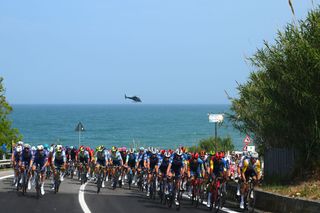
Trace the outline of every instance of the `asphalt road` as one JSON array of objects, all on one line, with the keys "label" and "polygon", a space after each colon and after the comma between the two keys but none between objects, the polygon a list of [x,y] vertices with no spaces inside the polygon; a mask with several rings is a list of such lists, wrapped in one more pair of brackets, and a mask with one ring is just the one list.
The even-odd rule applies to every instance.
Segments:
[{"label": "asphalt road", "polygon": [[[0,172],[0,213],[11,212],[22,212],[29,213],[44,212],[48,213],[55,212],[63,213],[64,212],[77,213],[81,212],[104,213],[108,212],[121,213],[133,213],[137,212],[142,213],[147,213],[177,212],[174,206],[170,209],[166,206],[160,204],[159,199],[151,200],[146,197],[144,193],[139,192],[134,188],[129,191],[126,185],[122,189],[118,188],[114,190],[111,189],[110,182],[107,182],[105,189],[104,187],[98,195],[96,192],[96,186],[93,181],[81,186],[79,181],[75,179],[71,180],[70,178],[66,177],[62,183],[59,191],[56,195],[49,187],[49,181],[46,181],[45,186],[46,194],[39,199],[36,198],[36,194],[34,188],[24,196],[23,196],[21,192],[17,192],[12,184],[13,178],[7,176],[13,173],[10,170],[5,172]],[[191,201],[186,198],[182,200],[180,212],[192,213],[209,212],[209,210],[204,206],[197,208],[191,206]],[[220,212],[237,212],[237,210],[227,206],[228,209]]]}]

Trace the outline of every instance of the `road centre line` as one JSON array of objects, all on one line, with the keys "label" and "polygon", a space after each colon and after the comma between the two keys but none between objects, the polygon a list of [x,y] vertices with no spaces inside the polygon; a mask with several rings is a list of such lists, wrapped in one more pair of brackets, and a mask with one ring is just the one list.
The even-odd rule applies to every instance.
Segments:
[{"label": "road centre line", "polygon": [[87,181],[85,184],[81,185],[80,189],[79,190],[79,195],[78,197],[80,205],[84,213],[91,213],[91,212],[86,203],[84,197],[85,188],[88,183]]}]

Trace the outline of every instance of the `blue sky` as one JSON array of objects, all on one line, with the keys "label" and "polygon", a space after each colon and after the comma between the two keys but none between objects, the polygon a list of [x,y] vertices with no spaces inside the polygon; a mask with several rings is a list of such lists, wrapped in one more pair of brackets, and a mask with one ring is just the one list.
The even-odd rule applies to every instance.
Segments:
[{"label": "blue sky", "polygon": [[[124,94],[140,96],[145,104],[225,104],[229,102],[224,92],[225,89],[231,96],[237,96],[236,81],[245,82],[253,69],[244,58],[251,56],[258,48],[262,47],[263,39],[272,42],[278,29],[282,29],[287,23],[292,21],[292,15],[287,0],[154,0],[95,0],[85,1],[81,0],[31,1],[33,0],[9,1],[1,0],[0,5],[0,76],[4,77],[7,99],[12,104],[116,104],[128,103],[124,99]],[[292,0],[298,19],[304,18],[312,6],[312,0]],[[315,5],[320,2],[314,0]]]}]

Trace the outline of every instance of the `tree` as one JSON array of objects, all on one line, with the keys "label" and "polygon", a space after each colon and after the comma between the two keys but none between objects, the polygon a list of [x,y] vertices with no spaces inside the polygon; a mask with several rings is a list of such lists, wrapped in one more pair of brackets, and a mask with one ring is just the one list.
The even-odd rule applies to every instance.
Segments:
[{"label": "tree", "polygon": [[11,127],[12,122],[9,120],[7,116],[12,112],[12,108],[6,100],[5,93],[5,89],[3,85],[3,79],[4,78],[0,77],[0,144],[1,144],[5,143],[7,146],[7,150],[10,150],[12,141],[17,141],[21,139],[21,135],[19,133],[17,129]]},{"label": "tree", "polygon": [[206,152],[217,151],[232,151],[234,150],[234,146],[230,137],[224,138],[220,138],[219,136],[216,140],[214,137],[210,137],[210,138],[200,140],[198,144],[198,145],[190,147],[189,146],[189,151],[194,152],[200,152],[201,150],[205,150]]},{"label": "tree", "polygon": [[314,170],[320,166],[320,64],[320,12],[319,8],[309,12],[306,19],[299,21],[297,25],[288,23],[283,32],[279,31],[273,45],[265,41],[263,48],[258,50],[249,60],[256,71],[251,73],[248,81],[243,84],[238,84],[239,98],[230,98],[232,103],[231,109],[233,112],[229,117],[235,128],[246,134],[254,135],[254,142],[262,148],[271,147],[286,147],[293,148],[300,152],[300,163],[303,162],[304,169]]}]

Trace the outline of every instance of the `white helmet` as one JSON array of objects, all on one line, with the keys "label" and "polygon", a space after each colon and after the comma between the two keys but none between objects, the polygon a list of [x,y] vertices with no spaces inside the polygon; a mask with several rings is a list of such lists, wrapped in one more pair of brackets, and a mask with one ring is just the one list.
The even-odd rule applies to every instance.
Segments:
[{"label": "white helmet", "polygon": [[22,150],[22,145],[21,147],[20,145],[16,147],[16,151],[19,152],[23,151]]},{"label": "white helmet", "polygon": [[38,150],[40,151],[44,149],[43,145],[38,145],[37,147],[37,151]]},{"label": "white helmet", "polygon": [[34,151],[36,150],[36,147],[34,146],[32,146],[31,150]]},{"label": "white helmet", "polygon": [[26,148],[30,149],[32,147],[28,144],[26,144],[25,143],[24,148]]},{"label": "white helmet", "polygon": [[183,155],[182,154],[182,153],[181,149],[177,149],[175,153],[179,156]]},{"label": "white helmet", "polygon": [[168,158],[172,155],[168,152],[165,152],[164,155],[164,156]]},{"label": "white helmet", "polygon": [[17,144],[17,146],[23,146],[24,143],[22,141],[18,141]]}]

